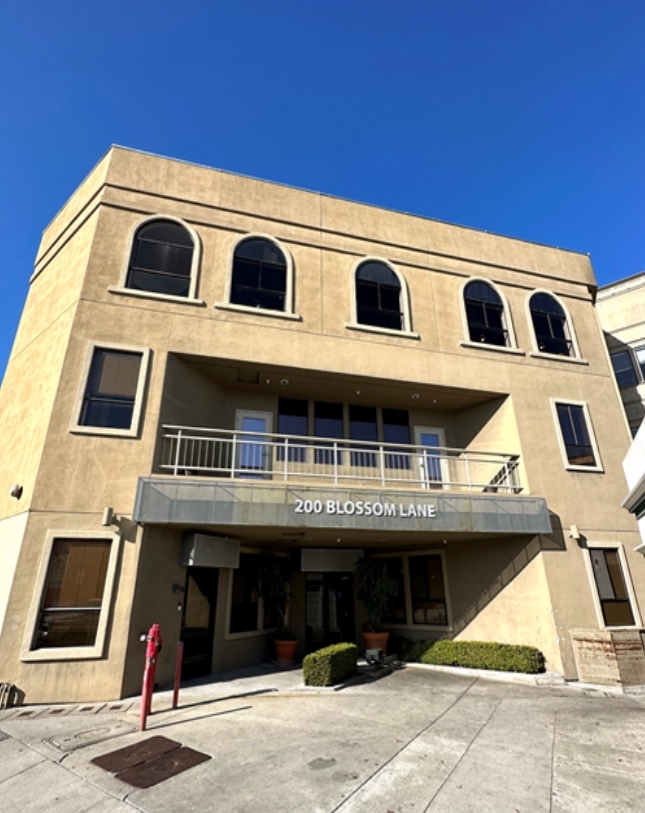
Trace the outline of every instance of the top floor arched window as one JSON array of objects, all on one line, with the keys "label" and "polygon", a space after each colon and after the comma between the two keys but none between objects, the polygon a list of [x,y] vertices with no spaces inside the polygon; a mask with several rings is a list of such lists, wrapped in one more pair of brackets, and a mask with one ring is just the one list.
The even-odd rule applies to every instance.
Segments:
[{"label": "top floor arched window", "polygon": [[510,346],[509,331],[503,301],[499,293],[489,284],[480,280],[473,280],[464,287],[464,301],[470,341],[500,346]]},{"label": "top floor arched window", "polygon": [[193,286],[195,245],[193,237],[187,228],[177,221],[166,219],[154,219],[143,224],[135,233],[126,278],[126,288],[170,296],[187,297],[191,295]]},{"label": "top floor arched window", "polygon": [[358,324],[366,325],[395,330],[406,330],[402,298],[402,286],[397,274],[389,267],[381,262],[371,260],[362,263],[357,269],[355,278],[356,286],[356,318]]},{"label": "top floor arched window", "polygon": [[287,301],[288,281],[288,265],[286,256],[276,244],[269,239],[252,237],[241,241],[234,250],[230,295],[230,302],[236,305],[276,311],[291,310]]},{"label": "top floor arched window", "polygon": [[574,355],[573,344],[566,314],[564,309],[554,297],[544,292],[537,292],[530,297],[529,307],[538,351],[555,355],[566,356]]}]

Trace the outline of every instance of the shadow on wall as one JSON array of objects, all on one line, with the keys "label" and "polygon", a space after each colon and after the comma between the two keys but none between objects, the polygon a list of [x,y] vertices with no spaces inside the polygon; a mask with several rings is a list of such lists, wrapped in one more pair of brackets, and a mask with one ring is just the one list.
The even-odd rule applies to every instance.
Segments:
[{"label": "shadow on wall", "polygon": [[[550,535],[537,535],[525,543],[521,540],[514,543],[501,542],[496,548],[496,556],[490,556],[487,548],[487,554],[478,565],[474,578],[470,579],[469,589],[465,590],[466,595],[476,593],[476,598],[461,609],[453,599],[453,637],[455,637],[471,623],[542,551],[566,551],[566,544],[559,517],[551,512],[550,517],[553,530]],[[454,571],[451,567],[451,582]]]}]

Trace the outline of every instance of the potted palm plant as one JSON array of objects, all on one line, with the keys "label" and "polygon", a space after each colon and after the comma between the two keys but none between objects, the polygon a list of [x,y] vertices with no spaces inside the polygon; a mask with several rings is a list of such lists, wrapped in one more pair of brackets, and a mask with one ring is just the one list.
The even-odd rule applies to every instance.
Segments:
[{"label": "potted palm plant", "polygon": [[363,624],[363,637],[366,649],[381,649],[386,652],[390,632],[384,631],[380,622],[382,617],[390,612],[394,601],[398,595],[399,589],[398,583],[388,572],[386,559],[365,555],[356,560],[355,573],[358,587],[357,598],[365,607],[368,613],[368,621]]},{"label": "potted palm plant", "polygon": [[260,585],[259,591],[264,600],[266,610],[279,616],[280,624],[274,636],[274,641],[277,663],[288,666],[294,662],[298,639],[289,624],[289,604],[291,596],[290,587],[295,574],[290,558],[271,554],[266,554],[261,557],[259,572]]}]

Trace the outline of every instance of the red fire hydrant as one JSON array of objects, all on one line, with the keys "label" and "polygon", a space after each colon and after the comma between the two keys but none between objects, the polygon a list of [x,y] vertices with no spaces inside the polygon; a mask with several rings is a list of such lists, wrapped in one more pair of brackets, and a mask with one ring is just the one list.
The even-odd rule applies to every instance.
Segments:
[{"label": "red fire hydrant", "polygon": [[145,639],[147,643],[144,674],[143,679],[140,718],[140,730],[143,731],[146,727],[146,718],[151,712],[152,695],[154,690],[154,682],[156,669],[157,657],[163,646],[159,624],[153,624],[150,629]]}]

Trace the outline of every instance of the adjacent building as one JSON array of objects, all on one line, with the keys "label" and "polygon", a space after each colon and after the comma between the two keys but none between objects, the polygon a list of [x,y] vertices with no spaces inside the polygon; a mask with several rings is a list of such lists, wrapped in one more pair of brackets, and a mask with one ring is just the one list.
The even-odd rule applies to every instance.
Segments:
[{"label": "adjacent building", "polygon": [[600,288],[597,297],[597,311],[601,326],[604,332],[612,363],[632,435],[635,436],[645,415],[645,273],[641,273]]},{"label": "adjacent building", "polygon": [[385,626],[409,638],[449,637],[535,645],[546,654],[548,668],[573,679],[578,675],[576,631],[625,630],[638,636],[645,593],[645,568],[634,518],[619,508],[626,489],[620,465],[631,440],[594,306],[596,282],[587,256],[113,147],[45,230],[0,397],[0,681],[15,683],[28,702],[117,699],[140,690],[144,651],[140,636],[156,621],[164,638],[157,676],[161,684],[172,681],[177,641],[185,640],[184,676],[207,674],[268,659],[275,620],[263,605],[258,560],[265,551],[291,557],[296,567],[290,616],[303,653],[336,640],[359,640],[364,611],[355,599],[353,564],[360,551],[383,557],[401,589]]}]

